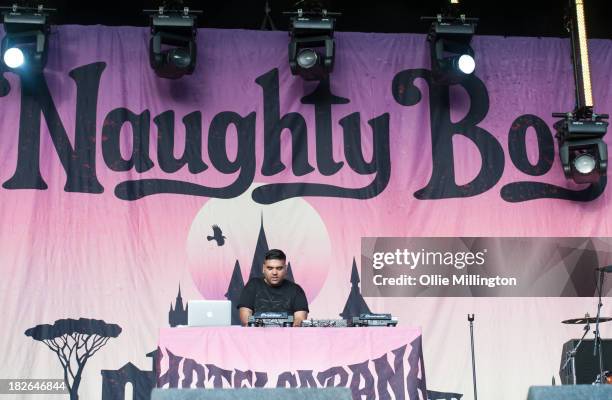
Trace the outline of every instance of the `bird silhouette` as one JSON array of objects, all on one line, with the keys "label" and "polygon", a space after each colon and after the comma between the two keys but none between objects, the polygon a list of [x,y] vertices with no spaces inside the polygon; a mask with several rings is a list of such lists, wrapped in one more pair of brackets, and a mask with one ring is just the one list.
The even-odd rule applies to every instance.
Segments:
[{"label": "bird silhouette", "polygon": [[223,246],[225,242],[226,237],[222,235],[224,234],[223,233],[221,229],[218,225],[214,225],[212,226],[213,232],[213,236],[207,236],[207,240],[210,241],[214,240],[216,241],[218,246]]}]

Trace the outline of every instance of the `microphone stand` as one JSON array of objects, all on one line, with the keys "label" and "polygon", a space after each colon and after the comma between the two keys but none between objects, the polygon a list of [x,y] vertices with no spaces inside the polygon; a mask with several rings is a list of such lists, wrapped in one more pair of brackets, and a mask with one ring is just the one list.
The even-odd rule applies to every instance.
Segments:
[{"label": "microphone stand", "polygon": [[473,328],[474,314],[468,314],[467,317],[469,324],[470,328],[471,344],[472,368],[473,378],[474,400],[477,400],[477,395],[476,372],[475,355],[474,348],[474,341]]},{"label": "microphone stand", "polygon": [[590,330],[589,315],[588,312],[585,316],[587,323],[584,328],[584,333],[579,341],[573,349],[567,352],[567,356],[566,360],[561,368],[563,372],[568,365],[571,360],[572,364],[571,368],[572,370],[572,384],[576,385],[575,355],[578,349],[582,343],[584,339]]},{"label": "microphone stand", "polygon": [[600,316],[602,305],[602,291],[604,276],[604,270],[599,270],[599,279],[596,280],[598,293],[598,303],[597,312],[594,335],[594,345],[593,356],[599,354],[599,369],[600,373],[598,378],[594,383],[603,384],[603,363],[601,343],[600,328],[599,329],[600,320]]}]

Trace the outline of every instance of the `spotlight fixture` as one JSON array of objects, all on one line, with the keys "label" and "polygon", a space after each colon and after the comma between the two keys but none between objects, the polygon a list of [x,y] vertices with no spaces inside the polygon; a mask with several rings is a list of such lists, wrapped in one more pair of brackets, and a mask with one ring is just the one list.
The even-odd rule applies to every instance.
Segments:
[{"label": "spotlight fixture", "polygon": [[292,74],[301,76],[305,81],[319,81],[324,79],[333,71],[335,52],[334,32],[335,28],[335,17],[341,13],[329,12],[325,9],[314,8],[310,10],[299,9],[294,12],[285,12],[286,15],[290,15],[290,40],[288,48],[290,69]]},{"label": "spotlight fixture", "polygon": [[474,52],[470,45],[472,37],[475,33],[478,18],[466,18],[465,14],[461,14],[458,0],[451,0],[445,9],[435,17],[420,17],[425,21],[433,21],[427,39],[430,44],[431,67],[434,81],[439,84],[448,85],[458,83],[474,72],[476,65],[474,57]]},{"label": "spotlight fixture", "polygon": [[567,28],[570,33],[575,86],[576,105],[573,112],[563,113],[553,113],[553,117],[563,118],[554,125],[559,148],[559,154],[565,176],[573,180],[577,183],[596,183],[607,174],[607,146],[602,138],[606,134],[608,125],[608,115],[594,113],[587,41],[586,26],[584,14],[584,0],[570,0],[570,12],[566,20]]},{"label": "spotlight fixture", "polygon": [[3,11],[3,20],[5,35],[0,44],[0,52],[2,56],[0,62],[5,69],[16,72],[31,72],[42,71],[46,65],[48,48],[48,36],[50,29],[48,18],[49,14],[53,9],[45,8],[41,5],[35,8],[18,6],[14,4],[10,7],[0,7]]},{"label": "spotlight fixture", "polygon": [[3,60],[6,66],[12,69],[18,68],[22,66],[25,61],[25,57],[23,52],[20,48],[16,47],[10,47],[4,52],[3,56]]},{"label": "spotlight fixture", "polygon": [[201,10],[191,10],[187,7],[181,9],[167,9],[163,5],[156,10],[143,10],[150,15],[151,36],[149,46],[149,55],[150,65],[158,76],[169,79],[177,79],[185,75],[192,74],[195,70],[197,54],[196,38],[197,34],[196,19],[196,14],[201,14]]}]

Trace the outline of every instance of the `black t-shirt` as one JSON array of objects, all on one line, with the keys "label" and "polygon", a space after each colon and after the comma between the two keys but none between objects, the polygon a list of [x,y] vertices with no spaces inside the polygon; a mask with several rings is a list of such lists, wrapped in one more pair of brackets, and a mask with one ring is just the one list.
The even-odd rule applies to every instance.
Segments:
[{"label": "black t-shirt", "polygon": [[253,278],[248,281],[241,294],[237,308],[244,307],[253,310],[253,313],[260,312],[286,312],[290,315],[298,311],[309,311],[306,297],[302,288],[298,285],[290,281],[284,279],[280,286],[271,286],[266,283],[263,278]]}]

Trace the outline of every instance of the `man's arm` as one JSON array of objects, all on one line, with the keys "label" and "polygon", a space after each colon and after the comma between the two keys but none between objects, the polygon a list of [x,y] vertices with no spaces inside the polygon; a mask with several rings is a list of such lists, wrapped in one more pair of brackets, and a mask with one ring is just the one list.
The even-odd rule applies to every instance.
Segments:
[{"label": "man's arm", "polygon": [[249,317],[252,316],[253,312],[254,311],[249,308],[245,307],[240,307],[239,310],[239,314],[241,322],[243,326],[247,326]]},{"label": "man's arm", "polygon": [[307,319],[308,315],[308,312],[306,311],[297,311],[293,313],[294,319],[293,326],[295,327],[299,327],[301,326],[301,322]]},{"label": "man's arm", "polygon": [[297,288],[297,292],[295,297],[293,301],[294,319],[293,327],[297,327],[301,326],[301,322],[307,319],[309,310],[308,305],[307,299],[305,293],[302,288],[298,284]]}]

